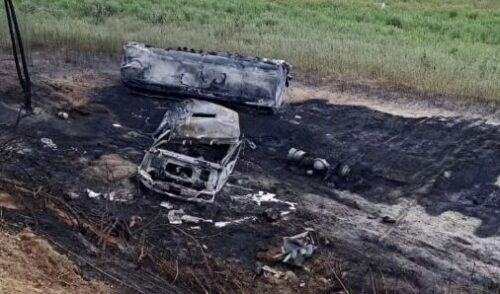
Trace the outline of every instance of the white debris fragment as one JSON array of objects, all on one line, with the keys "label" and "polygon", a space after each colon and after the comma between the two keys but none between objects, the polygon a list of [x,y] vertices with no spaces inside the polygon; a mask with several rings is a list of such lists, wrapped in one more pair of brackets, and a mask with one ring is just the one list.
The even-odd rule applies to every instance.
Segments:
[{"label": "white debris fragment", "polygon": [[296,120],[300,120],[303,118],[299,115],[295,115],[294,119],[295,118]]},{"label": "white debris fragment", "polygon": [[90,189],[87,189],[86,191],[89,198],[94,199],[101,198],[105,199],[109,201],[120,202],[126,202],[132,200],[133,196],[132,194],[128,193],[123,193],[115,191],[113,191],[109,193],[102,193],[96,192]]},{"label": "white debris fragment", "polygon": [[116,123],[115,122],[112,126],[116,128],[122,128],[124,127],[120,124]]},{"label": "white debris fragment", "polygon": [[449,171],[445,171],[444,173],[444,177],[448,179],[451,178],[451,172]]},{"label": "white debris fragment", "polygon": [[19,149],[16,153],[20,155],[24,155],[32,152],[32,150],[28,148],[23,148],[25,149],[20,150]]},{"label": "white debris fragment", "polygon": [[69,114],[68,113],[63,111],[59,111],[58,114],[57,114],[60,119],[67,120],[69,118]]},{"label": "white debris fragment", "polygon": [[40,107],[35,107],[33,110],[33,114],[35,115],[39,115],[43,113],[44,112],[42,108]]},{"label": "white debris fragment", "polygon": [[184,214],[184,210],[182,209],[178,209],[180,210],[170,210],[168,213],[168,219],[170,224],[178,225],[182,224],[182,220],[181,218]]},{"label": "white debris fragment", "polygon": [[167,209],[173,209],[174,207],[172,203],[164,201],[165,202],[161,202],[160,206]]},{"label": "white debris fragment", "polygon": [[[186,214],[185,214],[183,209],[178,209],[180,210],[170,210],[168,213],[168,217],[170,225],[171,224],[179,225],[184,223],[189,223],[196,224],[204,222],[207,223],[213,223],[213,220],[207,219]],[[166,203],[168,202],[163,202]]]},{"label": "white debris fragment", "polygon": [[44,146],[44,148],[49,148],[53,150],[57,150],[57,145],[51,140],[53,139],[47,138],[43,138],[42,137],[41,142]]},{"label": "white debris fragment", "polygon": [[296,203],[282,200],[276,198],[276,194],[266,192],[262,191],[260,191],[256,194],[249,194],[242,196],[231,196],[231,200],[234,201],[252,201],[256,203],[257,205],[261,206],[262,203],[279,203],[284,204],[288,206],[288,210],[280,212],[281,216],[283,216],[287,215],[296,210]]},{"label": "white debris fragment", "polygon": [[89,189],[86,190],[86,191],[89,198],[99,198],[101,195],[101,193],[98,193],[93,191]]},{"label": "white debris fragment", "polygon": [[103,195],[104,198],[110,201],[119,202],[128,202],[126,201],[132,200],[133,196],[130,194],[125,194],[115,192],[117,191],[113,191],[109,193]]},{"label": "white debris fragment", "polygon": [[77,199],[81,196],[77,193],[73,192],[70,192],[67,194],[69,198],[75,200],[73,199]]},{"label": "white debris fragment", "polygon": [[199,217],[188,215],[183,215],[182,217],[181,215],[181,220],[188,223],[192,223],[196,224],[201,222],[212,223],[213,223],[213,220],[208,219],[204,219]]},{"label": "white debris fragment", "polygon": [[288,205],[290,210],[296,210],[296,203],[282,200],[276,198],[276,194],[266,192],[262,191],[260,191],[256,194],[251,195],[253,201],[257,203],[260,206],[263,202],[267,202],[282,203]]},{"label": "white debris fragment", "polygon": [[497,178],[497,180],[495,184],[496,186],[500,188],[500,174]]},{"label": "white debris fragment", "polygon": [[[196,224],[203,223],[207,223],[214,224],[214,226],[218,228],[222,228],[232,224],[237,224],[242,223],[249,220],[255,221],[257,218],[253,216],[229,221],[225,221],[215,222],[212,220],[186,214],[182,208],[177,210],[170,210],[168,213],[168,219],[170,224],[179,225],[186,223]],[[194,230],[199,230],[202,228],[198,226],[191,226],[190,228]]]},{"label": "white debris fragment", "polygon": [[284,275],[284,273],[271,267],[267,265],[264,265],[262,268],[263,271],[268,272],[274,275],[274,276],[279,278],[280,277]]},{"label": "white debris fragment", "polygon": [[110,201],[114,201],[118,199],[115,199],[116,195],[116,194],[113,190],[113,192],[104,195],[104,198],[110,200]]},{"label": "white debris fragment", "polygon": [[215,222],[215,227],[219,228],[223,228],[229,225],[235,224],[239,224],[249,220],[255,221],[256,219],[257,218],[253,216],[251,217],[245,217],[243,218],[230,221],[225,221]]}]

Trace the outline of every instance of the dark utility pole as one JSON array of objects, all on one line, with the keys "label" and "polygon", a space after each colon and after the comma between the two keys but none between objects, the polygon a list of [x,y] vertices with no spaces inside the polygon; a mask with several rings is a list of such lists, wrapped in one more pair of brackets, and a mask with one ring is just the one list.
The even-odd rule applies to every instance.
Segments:
[{"label": "dark utility pole", "polygon": [[27,112],[32,112],[31,91],[31,81],[27,65],[25,53],[17,19],[14,6],[11,0],[4,0],[12,46],[13,53],[17,72],[20,83],[24,93],[25,99],[25,104],[24,106]]}]

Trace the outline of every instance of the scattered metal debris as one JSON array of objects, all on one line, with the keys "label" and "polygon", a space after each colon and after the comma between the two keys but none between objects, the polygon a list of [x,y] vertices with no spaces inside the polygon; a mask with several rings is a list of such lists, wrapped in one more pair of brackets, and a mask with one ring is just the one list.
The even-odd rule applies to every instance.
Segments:
[{"label": "scattered metal debris", "polygon": [[231,196],[231,200],[234,201],[250,201],[254,202],[258,205],[261,206],[261,204],[266,202],[277,203],[281,203],[287,205],[289,210],[287,211],[283,211],[280,213],[282,217],[283,216],[288,214],[291,212],[296,210],[296,203],[288,201],[281,200],[277,198],[276,199],[276,194],[271,193],[262,191],[257,192],[259,193],[246,194],[248,195],[240,196]]},{"label": "scattered metal debris", "polygon": [[127,202],[131,200],[133,200],[133,195],[129,190],[125,189],[119,189],[103,195],[105,199],[109,201],[120,202]]},{"label": "scattered metal debris", "polygon": [[184,210],[182,209],[178,209],[180,210],[170,210],[168,213],[168,219],[170,224],[178,225],[182,224],[182,220],[181,218],[183,214],[184,216]]},{"label": "scattered metal debris", "polygon": [[291,65],[282,60],[243,56],[227,53],[204,53],[179,49],[158,49],[142,43],[130,42],[124,46],[124,55],[121,70],[122,80],[126,86],[144,93],[158,93],[169,97],[173,94],[186,95],[197,98],[268,108],[279,108],[283,101],[284,92],[290,81]]},{"label": "scattered metal debris", "polygon": [[213,221],[208,219],[205,219],[198,217],[185,214],[184,210],[182,209],[178,209],[180,210],[170,210],[168,213],[169,224],[180,225],[184,223],[184,222],[188,223],[197,224],[202,222],[209,223],[213,223]]},{"label": "scattered metal debris", "polygon": [[330,165],[325,159],[312,157],[306,152],[295,148],[291,148],[288,153],[287,160],[291,163],[301,166],[305,168],[309,171],[313,171],[319,173],[325,174],[330,167]]},{"label": "scattered metal debris", "polygon": [[[184,223],[196,224],[203,223],[208,223],[213,225],[218,228],[223,228],[229,225],[235,224],[239,224],[250,220],[255,221],[256,217],[252,216],[234,220],[214,222],[213,220],[199,217],[187,214],[185,212],[182,208],[177,210],[170,210],[167,216],[170,224],[176,225],[180,225]],[[190,228],[197,230],[202,228],[196,226]]]},{"label": "scattered metal debris", "polygon": [[235,224],[239,224],[250,220],[255,221],[256,219],[256,217],[252,216],[250,217],[245,217],[243,218],[230,221],[222,221],[216,222],[214,223],[215,227],[219,228],[223,228],[229,225]]},{"label": "scattered metal debris", "polygon": [[102,197],[104,199],[115,202],[125,202],[129,201],[133,199],[133,195],[127,191],[113,191],[109,193],[101,193],[90,190],[92,189],[87,189],[86,191],[89,198],[94,199],[98,199]]},{"label": "scattered metal debris", "polygon": [[154,144],[146,154],[139,168],[139,178],[146,187],[154,191],[171,197],[194,202],[213,203],[215,196],[225,184],[234,168],[240,152],[242,141],[240,137],[239,118],[236,112],[212,103],[190,99],[178,103],[172,110],[166,112],[164,118],[154,136],[155,140]]},{"label": "scattered metal debris", "polygon": [[15,152],[20,155],[24,155],[27,154],[32,153],[32,149],[28,148],[23,148],[25,149],[22,149]]},{"label": "scattered metal debris", "polygon": [[68,198],[74,200],[80,198],[80,195],[78,193],[74,192],[68,192],[67,194]]},{"label": "scattered metal debris", "polygon": [[181,218],[182,221],[188,223],[197,224],[202,222],[209,223],[213,223],[213,220],[207,219],[202,218],[186,214],[185,216],[184,214]]},{"label": "scattered metal debris", "polygon": [[306,174],[310,175],[317,174],[325,176],[325,180],[326,179],[334,175],[343,178],[349,177],[351,173],[351,167],[346,164],[341,162],[337,162],[333,164],[322,158],[313,157],[308,153],[302,150],[295,148],[291,148],[287,155],[287,159],[289,163],[298,167],[306,170]]},{"label": "scattered metal debris", "polygon": [[58,111],[58,116],[60,119],[67,120],[69,118],[69,114],[67,112],[61,111],[59,113]]},{"label": "scattered metal debris", "polygon": [[161,202],[160,206],[167,209],[172,209],[174,208],[173,204],[172,204],[169,202]]},{"label": "scattered metal debris", "polygon": [[42,137],[41,142],[45,148],[49,148],[53,150],[57,150],[58,148],[56,144],[54,143],[52,139],[48,138],[43,138]]},{"label": "scattered metal debris", "polygon": [[302,267],[307,259],[311,257],[318,247],[318,239],[316,233],[313,229],[306,229],[305,232],[291,237],[287,237],[283,238],[282,253],[274,257],[281,260],[285,263],[297,266]]},{"label": "scattered metal debris", "polygon": [[98,193],[89,189],[86,190],[88,197],[93,199],[95,198],[99,198],[101,195],[101,193]]}]

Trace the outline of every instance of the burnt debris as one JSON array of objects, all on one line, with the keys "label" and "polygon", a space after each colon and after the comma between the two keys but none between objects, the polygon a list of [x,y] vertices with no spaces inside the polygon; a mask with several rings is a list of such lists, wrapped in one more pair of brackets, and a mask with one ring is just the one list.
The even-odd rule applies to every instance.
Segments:
[{"label": "burnt debris", "polygon": [[302,150],[295,148],[291,148],[288,152],[287,156],[287,160],[290,165],[304,171],[309,175],[319,175],[323,176],[325,180],[336,178],[347,179],[351,176],[352,171],[350,166],[342,162],[338,161],[331,163],[325,159],[312,156],[311,154]]},{"label": "burnt debris", "polygon": [[313,229],[306,229],[306,231],[300,234],[294,236],[288,237],[283,237],[282,253],[276,256],[277,259],[281,259],[285,263],[300,267],[302,267],[307,259],[311,258],[313,254],[318,248],[318,237],[316,233]]},{"label": "burnt debris", "polygon": [[282,105],[285,89],[289,85],[291,65],[282,60],[269,59],[217,52],[207,53],[200,53],[186,49],[158,49],[141,43],[131,42],[124,46],[124,53],[121,71],[121,77],[124,85],[142,93],[158,94],[162,97],[169,98],[173,95],[179,95],[190,98],[206,99],[229,104],[240,104],[264,108],[276,109]]},{"label": "burnt debris", "polygon": [[148,188],[156,192],[175,198],[196,202],[212,203],[217,192],[221,190],[228,179],[234,168],[240,152],[242,141],[240,137],[239,118],[236,112],[212,103],[190,99],[178,103],[172,110],[166,112],[163,120],[154,135],[155,139],[153,145],[146,154],[139,168],[139,176],[142,183]]}]

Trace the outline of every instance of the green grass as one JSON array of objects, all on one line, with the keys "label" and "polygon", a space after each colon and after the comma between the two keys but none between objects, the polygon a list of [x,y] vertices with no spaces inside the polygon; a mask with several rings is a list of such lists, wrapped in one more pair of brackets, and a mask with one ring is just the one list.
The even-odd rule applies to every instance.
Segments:
[{"label": "green grass", "polygon": [[[376,79],[388,84],[409,86],[415,89],[488,100],[500,100],[500,0],[387,0],[384,9],[379,2],[364,0],[14,0],[19,12],[25,37],[31,46],[61,46],[69,48],[105,52],[120,52],[122,42],[129,40],[142,41],[161,47],[187,46],[198,49],[231,51],[266,57],[283,58],[293,63],[298,72],[316,72],[321,75]],[[6,26],[0,25],[0,46],[8,46]]]}]

